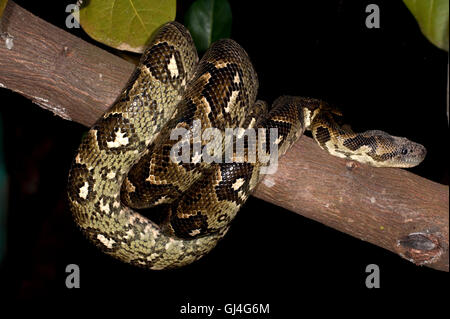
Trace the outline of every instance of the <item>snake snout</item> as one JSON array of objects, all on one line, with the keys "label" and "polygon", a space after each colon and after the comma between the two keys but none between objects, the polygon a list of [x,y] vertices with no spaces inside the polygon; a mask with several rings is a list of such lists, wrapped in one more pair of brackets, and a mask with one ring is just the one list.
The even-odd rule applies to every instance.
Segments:
[{"label": "snake snout", "polygon": [[422,145],[405,139],[407,141],[405,141],[400,149],[399,154],[400,152],[399,157],[402,162],[405,163],[405,167],[412,167],[416,166],[422,162],[426,156],[427,152],[426,148]]},{"label": "snake snout", "polygon": [[422,145],[420,144],[416,144],[416,150],[417,156],[419,160],[418,164],[419,163],[422,162],[426,156],[427,152],[426,148]]}]

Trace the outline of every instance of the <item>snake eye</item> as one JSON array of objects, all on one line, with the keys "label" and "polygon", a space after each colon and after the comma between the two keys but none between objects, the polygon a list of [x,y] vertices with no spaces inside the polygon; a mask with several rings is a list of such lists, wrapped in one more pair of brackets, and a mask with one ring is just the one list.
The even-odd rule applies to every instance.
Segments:
[{"label": "snake eye", "polygon": [[408,149],[404,148],[406,149],[402,149],[401,154],[404,155],[408,154]]}]

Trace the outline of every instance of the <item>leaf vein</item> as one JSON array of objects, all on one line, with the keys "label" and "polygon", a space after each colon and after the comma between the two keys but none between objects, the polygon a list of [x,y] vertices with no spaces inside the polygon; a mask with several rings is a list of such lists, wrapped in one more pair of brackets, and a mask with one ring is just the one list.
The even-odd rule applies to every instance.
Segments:
[{"label": "leaf vein", "polygon": [[137,11],[132,1],[133,0],[129,0],[130,3],[134,11],[136,16],[139,20],[143,27],[146,33],[149,34],[149,33],[143,21]]}]

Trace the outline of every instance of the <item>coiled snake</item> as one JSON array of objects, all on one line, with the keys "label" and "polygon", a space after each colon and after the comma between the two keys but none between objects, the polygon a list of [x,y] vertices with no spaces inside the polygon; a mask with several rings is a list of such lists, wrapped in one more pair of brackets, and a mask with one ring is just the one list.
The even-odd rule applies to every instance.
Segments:
[{"label": "coiled snake", "polygon": [[[173,268],[188,264],[208,253],[225,234],[231,221],[258,182],[262,161],[249,161],[250,140],[244,143],[246,154],[243,159],[233,152],[231,163],[211,163],[201,160],[201,153],[194,153],[193,160],[178,162],[173,160],[171,151],[177,143],[188,143],[187,150],[194,150],[196,142],[192,136],[186,135],[180,140],[171,139],[171,133],[178,129],[192,129],[197,119],[202,128],[258,128],[266,131],[265,146],[258,150],[261,154],[269,152],[269,145],[276,145],[280,156],[309,128],[320,147],[333,155],[352,159],[376,166],[410,167],[422,162],[426,152],[424,147],[405,138],[395,137],[381,131],[369,131],[357,134],[340,125],[340,113],[318,99],[283,96],[276,100],[270,112],[266,112],[266,103],[256,100],[258,82],[256,73],[245,51],[234,40],[221,40],[213,44],[199,63],[196,50],[189,32],[179,23],[171,22],[166,24],[157,32],[125,89],[114,104],[96,123],[84,138],[73,162],[69,176],[68,196],[74,219],[89,239],[105,252],[125,262],[153,269]],[[166,215],[160,226],[132,209],[162,205]],[[278,128],[276,139],[269,141],[269,128]],[[204,147],[207,143],[202,140],[198,146]],[[231,144],[236,145],[239,139],[239,135]]]}]

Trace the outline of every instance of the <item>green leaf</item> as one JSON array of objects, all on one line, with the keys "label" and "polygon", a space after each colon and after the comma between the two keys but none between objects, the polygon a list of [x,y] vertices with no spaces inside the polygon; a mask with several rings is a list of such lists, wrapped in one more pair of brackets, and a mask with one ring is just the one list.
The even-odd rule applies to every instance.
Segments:
[{"label": "green leaf", "polygon": [[120,50],[125,50],[135,52],[143,52],[150,37],[160,26],[166,22],[174,20],[176,12],[176,0],[90,0],[87,6],[83,6],[80,10],[80,23],[83,29],[94,39],[107,45]]},{"label": "green leaf", "polygon": [[404,2],[416,19],[420,27],[422,32],[427,38],[431,42],[438,47],[447,51],[449,50],[449,0],[404,0]]},{"label": "green leaf", "polygon": [[214,42],[223,38],[229,38],[231,33],[231,29],[232,15],[230,6],[227,0],[196,0],[190,7],[187,12],[185,18],[185,23],[192,35],[198,51],[204,51]]}]

